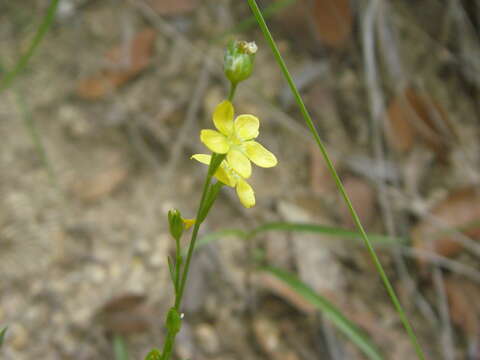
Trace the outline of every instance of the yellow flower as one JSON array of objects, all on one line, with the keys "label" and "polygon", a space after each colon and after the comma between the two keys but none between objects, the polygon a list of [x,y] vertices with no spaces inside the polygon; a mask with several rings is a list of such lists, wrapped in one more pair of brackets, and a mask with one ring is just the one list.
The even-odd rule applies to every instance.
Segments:
[{"label": "yellow flower", "polygon": [[[241,203],[247,208],[253,207],[255,204],[255,199],[254,192],[251,186],[246,182],[244,178],[233,169],[226,160],[223,160],[219,167],[214,175],[219,181],[228,186],[236,188],[236,191]],[[192,158],[204,164],[209,165],[211,159],[211,155],[203,154],[196,154],[192,156]]]},{"label": "yellow flower", "polygon": [[218,131],[207,129],[202,130],[200,134],[200,139],[211,151],[221,154],[226,154],[226,160],[233,170],[245,179],[251,177],[251,165],[250,161],[261,167],[267,168],[275,166],[278,163],[276,157],[259,143],[253,140],[259,135],[259,118],[249,114],[239,115],[234,121],[234,108],[230,101],[226,100],[217,105],[213,115],[213,121]]}]

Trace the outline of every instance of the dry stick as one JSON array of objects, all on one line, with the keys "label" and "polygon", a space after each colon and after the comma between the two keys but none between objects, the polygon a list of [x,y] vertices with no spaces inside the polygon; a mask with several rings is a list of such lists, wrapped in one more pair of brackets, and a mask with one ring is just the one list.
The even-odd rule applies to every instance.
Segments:
[{"label": "dry stick", "polygon": [[190,98],[191,100],[186,113],[186,119],[182,125],[181,129],[178,131],[179,135],[175,141],[170,155],[170,159],[165,167],[165,175],[162,183],[167,184],[171,183],[172,176],[174,175],[177,165],[186,143],[190,139],[191,135],[189,131],[195,123],[201,103],[202,96],[205,92],[209,83],[209,75],[210,59],[212,50],[206,51],[206,56],[196,85]]},{"label": "dry stick", "polygon": [[356,212],[334,167],[327,151],[318,133],[288,70],[286,65],[268,28],[255,0],[247,0],[249,5],[257,20],[266,40],[269,44],[276,60],[290,86],[292,92],[299,107],[303,117],[315,140],[326,162],[330,172],[336,184],[338,190],[342,196],[359,231],[371,256],[377,270],[396,309],[403,325],[410,338],[419,359],[426,359],[408,319],[388,278]]},{"label": "dry stick", "polygon": [[441,346],[443,349],[443,355],[445,360],[454,360],[455,356],[454,345],[452,333],[452,326],[449,312],[448,303],[444,282],[444,278],[441,270],[437,266],[433,270],[433,281],[437,296],[437,307],[439,311],[440,315],[442,329],[440,339]]},{"label": "dry stick", "polygon": [[[373,151],[381,172],[379,181],[377,181],[379,201],[387,230],[389,236],[396,237],[395,223],[391,206],[390,195],[386,190],[384,180],[386,176],[384,163],[386,161],[381,140],[381,136],[382,120],[385,113],[385,102],[380,87],[377,72],[377,66],[375,58],[376,51],[374,33],[374,23],[382,19],[385,29],[385,3],[374,0],[369,3],[364,17],[362,30],[363,50],[366,78],[372,122]],[[394,248],[392,249],[395,266],[399,274],[401,279],[405,284],[410,294],[415,294],[415,298],[423,314],[429,319],[436,319],[431,308],[428,303],[418,291],[416,284],[409,272],[406,264],[399,250]],[[394,63],[395,74],[401,73],[401,67],[398,59],[392,58],[393,54],[399,56],[393,43],[391,46],[395,50],[388,59],[388,63]],[[379,38],[383,29],[379,29]]]}]

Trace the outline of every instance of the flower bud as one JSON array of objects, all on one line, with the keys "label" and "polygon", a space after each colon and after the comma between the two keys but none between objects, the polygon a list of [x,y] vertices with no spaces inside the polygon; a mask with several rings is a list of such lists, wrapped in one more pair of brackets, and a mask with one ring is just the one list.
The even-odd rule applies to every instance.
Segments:
[{"label": "flower bud", "polygon": [[237,85],[240,82],[248,78],[252,73],[255,54],[258,48],[255,42],[237,41],[231,41],[227,47],[224,58],[224,70],[226,77],[230,80],[233,85]]},{"label": "flower bud", "polygon": [[179,240],[182,235],[184,228],[184,223],[181,214],[178,210],[174,209],[173,209],[168,212],[168,217],[170,232],[173,237],[177,240]]}]

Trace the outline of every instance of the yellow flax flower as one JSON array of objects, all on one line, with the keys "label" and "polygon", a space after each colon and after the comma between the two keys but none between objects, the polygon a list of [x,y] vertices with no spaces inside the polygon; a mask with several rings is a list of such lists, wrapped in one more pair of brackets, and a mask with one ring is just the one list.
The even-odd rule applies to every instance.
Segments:
[{"label": "yellow flax flower", "polygon": [[[248,208],[255,206],[255,199],[254,192],[252,188],[243,177],[234,170],[229,164],[226,160],[223,160],[219,167],[214,175],[219,181],[228,186],[236,188],[236,191],[242,205]],[[204,164],[209,165],[211,160],[211,155],[203,154],[196,154],[192,156],[192,158]]]},{"label": "yellow flax flower", "polygon": [[277,160],[275,156],[259,143],[253,140],[259,135],[259,118],[249,114],[239,115],[234,121],[234,108],[230,101],[226,100],[217,105],[213,115],[213,122],[218,131],[207,129],[202,130],[200,134],[200,139],[211,151],[221,154],[226,154],[226,160],[233,170],[245,179],[251,177],[251,165],[250,161],[261,167],[268,168],[277,165]]}]

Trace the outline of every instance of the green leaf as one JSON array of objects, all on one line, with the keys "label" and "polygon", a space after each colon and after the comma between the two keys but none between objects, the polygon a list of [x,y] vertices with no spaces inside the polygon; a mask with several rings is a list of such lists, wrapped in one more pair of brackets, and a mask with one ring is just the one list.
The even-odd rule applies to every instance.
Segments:
[{"label": "green leaf", "polygon": [[349,320],[332,304],[325,298],[318,294],[292,274],[282,270],[272,267],[267,267],[262,270],[272,274],[289,286],[293,290],[323,313],[325,317],[331,321],[337,328],[340,331],[362,350],[365,355],[370,359],[377,360],[383,359],[382,355],[378,351],[375,346],[365,333],[357,326]]},{"label": "green leaf", "polygon": [[175,267],[172,260],[171,256],[167,256],[168,265],[169,269],[170,276],[175,289],[175,291],[177,291],[176,287],[175,274]]},{"label": "green leaf", "polygon": [[[195,247],[203,246],[213,241],[226,237],[232,237],[245,239],[253,237],[261,233],[272,231],[283,231],[300,232],[324,234],[339,238],[350,239],[360,239],[361,235],[357,232],[341,228],[314,224],[304,223],[276,222],[271,222],[260,226],[248,232],[238,229],[227,229],[207,234],[199,239]],[[377,234],[368,234],[373,243],[377,244],[390,245],[406,243],[407,239],[403,238],[393,237]]]},{"label": "green leaf", "polygon": [[[361,234],[355,231],[345,229],[337,227],[327,226],[315,224],[303,223],[273,222],[259,226],[250,232],[249,236],[252,237],[260,233],[271,231],[290,231],[299,232],[316,233],[327,234],[336,237],[350,239],[361,239]],[[376,234],[368,234],[371,241],[375,243],[384,243],[396,244],[405,243],[407,239]]]},{"label": "green leaf", "polygon": [[114,337],[113,341],[113,345],[115,360],[128,360],[129,358],[127,347],[125,342],[122,336],[116,334]]},{"label": "green leaf", "polygon": [[7,327],[3,328],[0,332],[0,347],[1,347],[4,341],[5,335],[6,335]]},{"label": "green leaf", "polygon": [[162,356],[160,350],[156,349],[152,349],[147,355],[145,358],[145,360],[161,360]]}]

